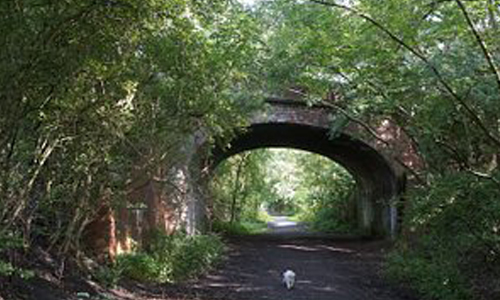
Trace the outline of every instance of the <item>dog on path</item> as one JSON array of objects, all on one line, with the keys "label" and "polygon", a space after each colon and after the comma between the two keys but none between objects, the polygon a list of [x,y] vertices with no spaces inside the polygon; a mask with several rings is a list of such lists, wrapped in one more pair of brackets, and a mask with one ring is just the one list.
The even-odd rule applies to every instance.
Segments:
[{"label": "dog on path", "polygon": [[282,281],[285,287],[289,290],[290,290],[294,287],[295,283],[295,279],[296,275],[292,270],[288,269],[284,271],[282,275]]}]

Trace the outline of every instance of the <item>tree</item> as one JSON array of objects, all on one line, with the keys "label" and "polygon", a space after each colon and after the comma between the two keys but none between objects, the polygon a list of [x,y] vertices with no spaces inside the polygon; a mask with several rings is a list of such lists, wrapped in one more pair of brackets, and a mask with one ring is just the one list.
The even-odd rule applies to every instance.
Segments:
[{"label": "tree", "polygon": [[270,185],[268,179],[267,168],[269,161],[272,157],[268,151],[264,149],[260,149],[236,155],[223,162],[220,166],[218,166],[212,181],[212,194],[214,198],[214,214],[215,220],[232,223],[239,222],[243,220],[252,220],[257,219],[259,211],[263,203],[265,203],[276,197],[272,185]]},{"label": "tree", "polygon": [[[470,293],[463,290],[477,288],[479,280],[475,274],[487,274],[481,285],[489,284],[498,274],[498,242],[495,223],[499,215],[484,214],[478,215],[479,211],[495,211],[499,194],[498,150],[500,110],[496,103],[500,100],[498,24],[500,9],[497,1],[382,1],[368,0],[348,1],[313,0],[309,1],[274,1],[263,4],[258,12],[271,29],[266,39],[269,48],[267,76],[270,90],[276,92],[291,85],[300,86],[306,92],[303,96],[313,103],[321,102],[344,114],[348,122],[333,125],[341,127],[350,122],[362,124],[368,135],[376,135],[374,128],[380,120],[388,119],[399,125],[413,141],[419,154],[426,161],[426,168],[413,173],[422,180],[415,184],[408,200],[410,209],[406,212],[405,233],[420,237],[418,244],[406,244],[416,238],[406,239],[404,257],[399,276],[414,280],[419,288],[431,296],[443,299],[469,299]],[[472,262],[478,257],[486,261],[495,261],[494,268]],[[418,279],[429,273],[435,274],[432,280],[419,284]],[[469,270],[474,265],[475,272],[460,272],[457,270]],[[405,274],[404,270],[412,269],[414,274]],[[441,282],[454,282],[444,288]],[[453,245],[462,245],[461,250],[456,250]],[[440,288],[441,293],[432,293]]]},{"label": "tree", "polygon": [[59,252],[77,254],[84,250],[80,243],[83,231],[103,206],[123,205],[127,192],[127,186],[137,169],[167,185],[171,180],[168,170],[183,158],[187,141],[196,131],[203,131],[207,137],[230,134],[236,124],[243,124],[245,115],[254,105],[260,82],[255,75],[258,70],[258,27],[254,20],[238,6],[225,1],[153,0],[143,1],[126,0],[122,1],[10,1],[0,4],[0,10],[5,17],[0,22],[2,50],[0,54],[0,104],[0,237],[23,236],[26,249],[34,241],[42,241],[46,247]]}]

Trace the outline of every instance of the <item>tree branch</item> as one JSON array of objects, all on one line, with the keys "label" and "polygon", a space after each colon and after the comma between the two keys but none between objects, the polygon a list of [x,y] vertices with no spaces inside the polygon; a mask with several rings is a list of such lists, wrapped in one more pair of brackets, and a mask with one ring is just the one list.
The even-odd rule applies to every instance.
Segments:
[{"label": "tree branch", "polygon": [[489,66],[491,72],[495,77],[495,79],[500,93],[500,74],[491,54],[487,48],[485,41],[481,37],[479,33],[476,29],[463,3],[459,0],[455,0],[455,1],[459,7],[463,14],[471,31],[483,53],[484,56]]},{"label": "tree branch", "polygon": [[[362,127],[364,129],[379,142],[383,143],[386,147],[391,148],[390,143],[385,140],[381,137],[378,134],[371,126],[359,119],[353,116],[343,108],[339,106],[325,101],[320,101],[321,104],[334,109],[342,113],[346,118]],[[417,181],[423,185],[427,185],[426,181],[422,179],[420,175],[413,169],[405,164],[401,159],[396,156],[391,157],[401,166],[414,176]]]},{"label": "tree branch", "polygon": [[471,119],[473,123],[475,123],[492,143],[500,148],[500,139],[496,135],[489,131],[487,126],[481,119],[471,106],[464,101],[454,90],[451,86],[443,77],[437,68],[421,53],[416,49],[412,47],[381,24],[370,16],[351,7],[323,0],[310,0],[311,2],[344,10],[369,22],[387,35],[394,41],[410,52],[418,58],[430,69],[437,79],[438,81],[452,97],[456,102],[464,108]]}]

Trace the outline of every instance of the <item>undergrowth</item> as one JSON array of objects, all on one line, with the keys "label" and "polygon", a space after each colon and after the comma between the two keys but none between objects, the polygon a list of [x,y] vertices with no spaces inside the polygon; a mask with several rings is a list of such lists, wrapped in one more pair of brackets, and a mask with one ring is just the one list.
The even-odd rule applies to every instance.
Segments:
[{"label": "undergrowth", "polygon": [[160,233],[155,233],[148,244],[149,246],[142,251],[120,255],[118,256],[114,265],[110,268],[103,269],[95,274],[98,280],[109,285],[115,285],[120,279],[125,277],[142,282],[162,283],[171,282],[169,283],[177,282],[192,278],[205,272],[220,260],[224,250],[224,245],[219,236],[213,235],[190,235],[180,234],[168,235]]},{"label": "undergrowth", "polygon": [[348,220],[341,215],[344,213],[343,208],[335,206],[330,207],[320,207],[314,210],[304,211],[291,217],[290,216],[290,220],[299,222],[303,222],[307,224],[310,231],[326,233],[348,233],[353,234],[357,233],[356,226],[352,221]]},{"label": "undergrowth", "polygon": [[485,180],[466,174],[451,174],[434,179],[430,186],[414,191],[409,199],[410,205],[405,218],[405,232],[394,252],[388,256],[387,275],[391,278],[405,282],[430,299],[447,300],[500,299],[500,222],[500,205],[499,200],[500,194],[495,180]]},{"label": "undergrowth", "polygon": [[17,266],[9,259],[8,252],[17,252],[22,251],[23,246],[23,242],[21,238],[15,235],[9,234],[0,234],[0,277],[6,277],[15,276],[24,279],[31,279],[34,275],[34,271],[30,270]]},{"label": "undergrowth", "polygon": [[235,222],[231,222],[217,219],[213,221],[212,226],[212,231],[223,235],[232,236],[237,236],[264,233],[268,228],[267,224],[273,219],[266,210],[259,210],[259,211],[246,217],[241,220]]},{"label": "undergrowth", "polygon": [[265,232],[267,229],[267,223],[263,221],[259,220],[245,220],[247,221],[236,222],[234,223],[218,221],[214,221],[212,225],[212,230],[217,233],[230,236],[235,236],[256,234]]},{"label": "undergrowth", "polygon": [[467,288],[466,277],[460,272],[455,260],[448,257],[444,257],[445,252],[438,256],[434,251],[432,255],[426,256],[418,251],[403,251],[399,250],[388,255],[387,262],[388,264],[387,271],[389,279],[403,283],[413,288],[431,299],[454,300],[471,300],[471,290]]}]

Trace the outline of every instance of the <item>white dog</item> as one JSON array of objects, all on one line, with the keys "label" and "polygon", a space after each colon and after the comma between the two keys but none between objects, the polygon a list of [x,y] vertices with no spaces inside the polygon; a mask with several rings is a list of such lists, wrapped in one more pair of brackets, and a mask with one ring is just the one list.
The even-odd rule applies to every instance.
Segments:
[{"label": "white dog", "polygon": [[285,286],[288,290],[292,289],[294,287],[296,274],[291,270],[287,269],[282,275],[283,275],[283,277],[282,281]]}]

